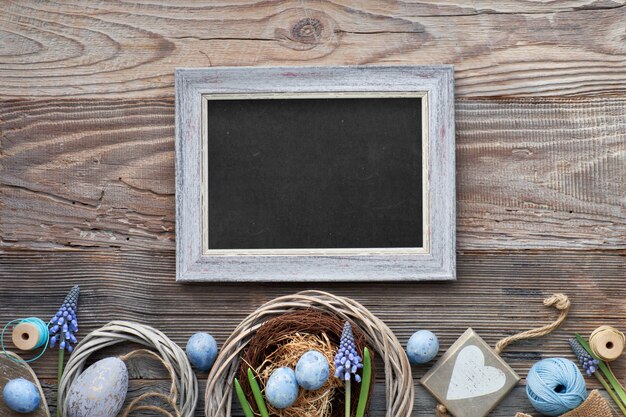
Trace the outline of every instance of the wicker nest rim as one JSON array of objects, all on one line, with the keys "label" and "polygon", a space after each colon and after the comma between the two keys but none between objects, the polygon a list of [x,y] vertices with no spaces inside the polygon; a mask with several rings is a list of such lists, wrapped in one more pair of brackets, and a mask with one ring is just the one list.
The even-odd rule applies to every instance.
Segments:
[{"label": "wicker nest rim", "polygon": [[404,349],[388,326],[359,303],[349,298],[338,296],[322,291],[311,290],[277,298],[265,303],[247,317],[236,327],[222,347],[208,378],[205,394],[205,415],[212,417],[231,417],[233,390],[233,381],[239,370],[240,356],[258,329],[269,319],[296,310],[313,309],[336,315],[342,320],[348,320],[357,325],[363,332],[368,347],[379,355],[384,365],[386,406],[385,417],[411,417],[414,400],[414,385],[410,365]]}]

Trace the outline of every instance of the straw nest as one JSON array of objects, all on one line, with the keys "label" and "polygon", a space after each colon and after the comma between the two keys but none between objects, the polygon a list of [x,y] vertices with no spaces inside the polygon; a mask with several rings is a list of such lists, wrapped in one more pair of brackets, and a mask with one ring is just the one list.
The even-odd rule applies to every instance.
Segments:
[{"label": "straw nest", "polygon": [[384,364],[385,383],[386,417],[411,417],[414,400],[414,388],[410,364],[403,348],[393,333],[385,324],[362,305],[351,299],[319,291],[304,291],[299,293],[277,298],[268,302],[260,307],[241,322],[221,348],[220,353],[210,372],[205,393],[205,415],[213,417],[230,417],[233,395],[233,381],[240,369],[240,358],[251,340],[266,321],[293,311],[312,309],[338,317],[341,321],[348,320],[361,330],[368,348],[377,354]]},{"label": "straw nest", "polygon": [[[296,403],[285,409],[276,409],[267,403],[271,416],[281,417],[342,417],[344,408],[343,381],[333,377],[335,369],[333,360],[339,344],[344,321],[337,316],[310,309],[283,314],[265,322],[251,339],[243,355],[239,370],[239,381],[247,381],[247,368],[253,369],[263,388],[272,372],[281,367],[289,367],[294,369],[300,357],[306,352],[313,349],[322,353],[330,364],[331,376],[326,384],[317,391],[300,390]],[[357,349],[362,356],[365,345],[365,336],[354,323],[353,328]],[[256,408],[249,384],[243,382],[242,386],[251,405]],[[360,392],[360,384],[352,384],[352,397],[357,399]],[[355,411],[357,402],[352,400],[351,409]]]}]

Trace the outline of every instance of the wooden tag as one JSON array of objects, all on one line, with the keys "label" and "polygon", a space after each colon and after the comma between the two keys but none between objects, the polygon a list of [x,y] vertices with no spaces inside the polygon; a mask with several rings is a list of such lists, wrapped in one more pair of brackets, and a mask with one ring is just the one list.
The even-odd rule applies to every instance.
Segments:
[{"label": "wooden tag", "polygon": [[421,380],[422,385],[446,407],[450,413],[457,417],[482,417],[488,414],[521,379],[470,327],[448,350]]},{"label": "wooden tag", "polygon": [[[41,397],[41,403],[39,408],[35,411],[27,415],[30,417],[50,417],[50,415],[44,394],[38,379],[30,366],[26,363],[17,363],[6,355],[10,355],[19,360],[19,356],[11,352],[7,352],[7,354],[0,353],[0,387],[4,387],[9,380],[23,378],[34,383],[38,389]],[[7,417],[16,417],[23,416],[26,414],[19,414],[9,409],[0,398],[0,416]]]}]

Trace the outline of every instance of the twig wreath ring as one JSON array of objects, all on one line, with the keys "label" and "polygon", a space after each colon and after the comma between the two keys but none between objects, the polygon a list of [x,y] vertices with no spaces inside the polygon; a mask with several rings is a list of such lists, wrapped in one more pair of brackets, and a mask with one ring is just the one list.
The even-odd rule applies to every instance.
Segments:
[{"label": "twig wreath ring", "polygon": [[265,303],[241,322],[224,344],[209,374],[205,396],[205,415],[213,417],[230,417],[234,378],[239,368],[240,356],[259,328],[268,320],[288,312],[299,310],[313,309],[336,315],[342,319],[351,321],[360,327],[365,336],[368,346],[376,350],[384,362],[386,393],[386,417],[410,417],[413,408],[414,396],[414,385],[409,362],[403,348],[394,334],[385,324],[362,305],[351,299],[319,291],[304,291],[296,294],[280,297]]},{"label": "twig wreath ring", "polygon": [[[124,321],[113,321],[90,333],[77,345],[66,366],[59,384],[58,401],[62,416],[67,415],[68,409],[67,401],[69,389],[72,384],[80,375],[89,356],[98,350],[124,342],[131,342],[143,345],[155,351],[151,353],[160,360],[168,371],[172,380],[172,385],[169,396],[153,393],[148,393],[133,401],[123,415],[128,415],[132,410],[147,409],[158,411],[167,416],[173,415],[163,410],[156,410],[155,407],[138,405],[139,401],[149,397],[158,397],[166,401],[174,408],[176,417],[193,417],[198,395],[198,387],[197,380],[185,353],[181,348],[160,331],[151,327],[137,323]],[[125,355],[122,360],[134,355],[130,354]],[[143,349],[135,352],[145,352]]]}]

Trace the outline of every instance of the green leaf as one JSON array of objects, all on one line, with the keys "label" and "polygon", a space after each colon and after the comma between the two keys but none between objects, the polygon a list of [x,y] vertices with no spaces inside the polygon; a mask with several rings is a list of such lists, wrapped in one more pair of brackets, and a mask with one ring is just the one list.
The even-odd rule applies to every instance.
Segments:
[{"label": "green leaf", "polygon": [[235,378],[234,382],[236,393],[244,413],[245,417],[254,417],[254,414],[252,409],[250,405],[245,396],[245,395],[237,378]]},{"label": "green leaf", "polygon": [[620,409],[623,415],[626,416],[626,408],[621,402],[611,387],[608,383],[602,376],[599,372],[594,372],[594,375],[602,385],[613,400]]},{"label": "green leaf", "polygon": [[626,406],[626,393],[619,382],[604,362],[595,355],[585,340],[580,334],[576,333],[576,338],[585,350],[595,359],[599,360],[599,367],[602,372],[619,398],[623,406]]},{"label": "green leaf", "polygon": [[248,377],[249,381],[257,406],[262,417],[269,417],[269,413],[266,406],[264,399],[259,386],[254,376],[253,372],[249,367],[248,372]]},{"label": "green leaf", "polygon": [[370,389],[372,371],[371,370],[371,356],[369,350],[365,346],[364,351],[361,388],[356,413],[356,417],[364,417]]}]

